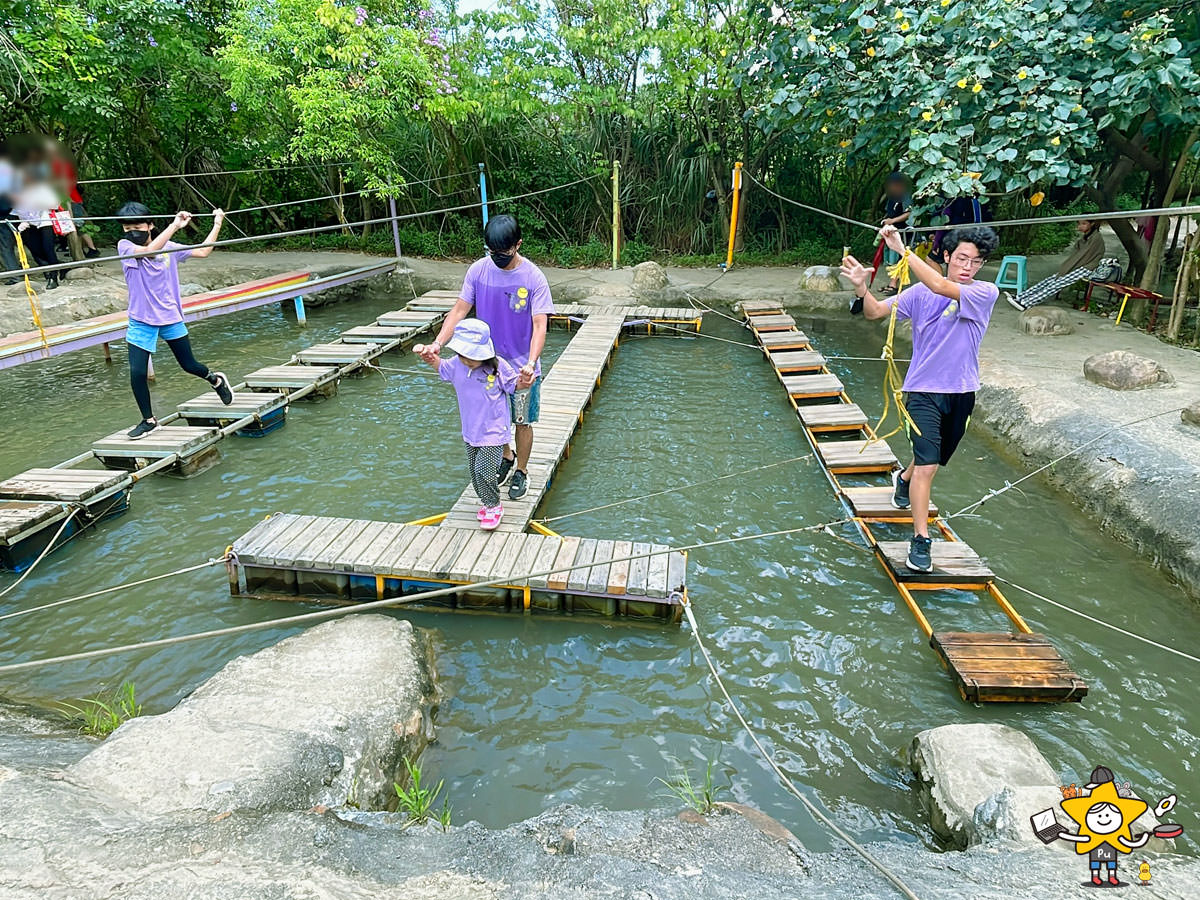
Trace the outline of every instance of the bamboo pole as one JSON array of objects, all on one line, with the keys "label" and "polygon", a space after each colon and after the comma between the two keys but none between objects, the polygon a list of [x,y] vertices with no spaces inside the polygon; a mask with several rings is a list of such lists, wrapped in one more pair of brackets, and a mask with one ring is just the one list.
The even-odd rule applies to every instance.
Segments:
[{"label": "bamboo pole", "polygon": [[620,245],[620,214],[619,191],[619,181],[620,165],[619,160],[614,159],[612,174],[612,269],[616,271],[619,267]]},{"label": "bamboo pole", "polygon": [[737,161],[733,173],[733,190],[727,259],[725,265],[726,271],[732,267],[735,245],[740,202],[741,177],[743,162]]}]

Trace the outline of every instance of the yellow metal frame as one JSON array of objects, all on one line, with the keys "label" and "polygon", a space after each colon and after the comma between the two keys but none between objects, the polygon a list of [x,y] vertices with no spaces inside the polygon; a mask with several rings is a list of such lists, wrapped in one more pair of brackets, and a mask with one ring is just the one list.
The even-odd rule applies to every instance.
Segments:
[{"label": "yellow metal frame", "polygon": [[440,513],[404,523],[406,525],[413,525],[422,526],[439,524],[447,518],[448,513]]}]

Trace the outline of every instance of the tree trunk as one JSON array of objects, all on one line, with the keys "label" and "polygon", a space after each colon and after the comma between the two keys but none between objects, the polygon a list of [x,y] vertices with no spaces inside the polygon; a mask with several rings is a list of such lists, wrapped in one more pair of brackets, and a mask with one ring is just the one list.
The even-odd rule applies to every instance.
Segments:
[{"label": "tree trunk", "polygon": [[[1157,283],[1166,244],[1167,233],[1170,229],[1167,216],[1161,216],[1158,220],[1146,267],[1140,285],[1145,290],[1155,290]],[[1173,201],[1183,173],[1189,159],[1189,150],[1200,132],[1200,128],[1193,130],[1187,137],[1162,198],[1160,207],[1169,207]],[[1144,308],[1146,301],[1142,301],[1140,305]]]},{"label": "tree trunk", "polygon": [[1195,234],[1189,234],[1185,239],[1167,327],[1167,338],[1172,341],[1178,340],[1186,309],[1190,284],[1190,272],[1193,261],[1192,249],[1195,245]]}]

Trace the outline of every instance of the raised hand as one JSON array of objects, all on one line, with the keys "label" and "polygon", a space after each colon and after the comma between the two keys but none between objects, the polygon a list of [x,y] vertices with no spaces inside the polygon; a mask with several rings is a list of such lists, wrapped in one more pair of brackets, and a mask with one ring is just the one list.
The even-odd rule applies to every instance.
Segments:
[{"label": "raised hand", "polygon": [[874,271],[873,267],[863,265],[855,257],[847,255],[841,264],[840,271],[842,275],[852,282],[856,290],[865,290]]}]

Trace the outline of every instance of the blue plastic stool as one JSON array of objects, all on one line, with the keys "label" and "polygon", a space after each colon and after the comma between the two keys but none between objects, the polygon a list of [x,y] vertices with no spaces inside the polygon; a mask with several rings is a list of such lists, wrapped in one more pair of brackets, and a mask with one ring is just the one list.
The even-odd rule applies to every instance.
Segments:
[{"label": "blue plastic stool", "polygon": [[[1018,293],[1024,290],[1028,284],[1026,268],[1026,257],[1018,255],[1004,256],[1000,264],[998,273],[994,283],[998,288],[1005,289],[1015,289]],[[1006,274],[1010,266],[1015,267],[1015,277],[1011,277]]]}]

